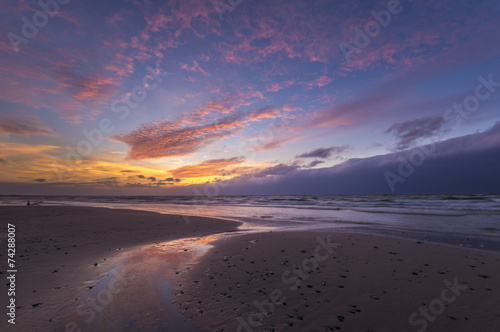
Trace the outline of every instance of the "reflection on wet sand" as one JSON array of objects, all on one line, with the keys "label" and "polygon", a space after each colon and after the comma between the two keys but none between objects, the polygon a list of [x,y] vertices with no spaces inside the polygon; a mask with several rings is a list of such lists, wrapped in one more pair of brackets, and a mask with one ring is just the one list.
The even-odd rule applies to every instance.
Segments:
[{"label": "reflection on wet sand", "polygon": [[210,243],[220,238],[235,235],[241,232],[213,234],[205,237],[187,238],[135,248],[126,253],[126,257],[116,266],[109,270],[107,274],[92,284],[86,293],[64,309],[60,322],[55,330],[76,331],[144,331],[198,331],[186,318],[173,303],[172,281],[173,277],[190,269],[207,250],[211,247]]}]

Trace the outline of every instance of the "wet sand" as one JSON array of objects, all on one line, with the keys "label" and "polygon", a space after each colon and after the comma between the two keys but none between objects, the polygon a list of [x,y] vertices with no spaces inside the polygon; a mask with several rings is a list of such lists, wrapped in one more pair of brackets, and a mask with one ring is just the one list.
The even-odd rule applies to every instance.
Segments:
[{"label": "wet sand", "polygon": [[[209,331],[474,331],[498,331],[500,326],[500,257],[498,253],[460,248],[419,241],[371,235],[315,232],[270,232],[240,236],[215,242],[215,248],[210,249],[202,261],[178,280],[176,301],[186,315],[194,320],[200,328]],[[193,278],[200,281],[193,284]]]},{"label": "wet sand", "polygon": [[[8,331],[269,331],[322,331],[329,330],[356,331],[496,331],[500,325],[500,257],[498,253],[377,235],[318,232],[237,232],[237,222],[205,218],[190,217],[188,225],[183,217],[138,211],[72,207],[37,207],[0,207],[2,233],[8,221],[16,225],[17,243],[17,307],[16,326],[8,325]],[[2,272],[6,271],[6,252],[1,252]],[[0,327],[7,326],[3,320]]]},{"label": "wet sand", "polygon": [[[109,283],[106,279],[116,278],[122,280],[111,285],[112,294],[115,299],[105,306],[108,314],[101,315],[99,302],[93,310],[97,317],[114,320],[113,315],[124,309],[120,304],[127,303],[127,310],[138,304],[141,296],[149,303],[148,294],[155,293],[148,289],[144,291],[136,287],[141,279],[151,276],[160,276],[160,282],[166,279],[161,277],[165,267],[150,260],[146,269],[138,269],[139,263],[132,264],[131,259],[142,253],[146,255],[144,246],[161,246],[165,242],[184,238],[199,237],[227,231],[233,231],[239,226],[237,222],[204,218],[190,217],[188,225],[182,216],[168,215],[139,211],[76,207],[22,206],[24,207],[0,207],[0,233],[6,234],[7,222],[16,225],[16,266],[18,271],[16,275],[16,325],[7,324],[6,313],[0,324],[0,330],[15,331],[65,331],[61,323],[74,315],[76,306],[93,297],[93,287],[106,287]],[[99,320],[90,318],[92,314],[81,310],[75,328],[68,327],[67,331],[90,330]],[[0,252],[1,272],[7,272],[7,253],[6,246],[2,245],[4,249]],[[6,288],[1,297],[2,308],[7,308]],[[97,331],[113,330],[102,326]],[[102,293],[102,303],[106,303],[107,299]],[[148,312],[135,313],[147,317]],[[140,275],[133,274],[138,271],[142,271]],[[6,237],[0,238],[4,244]],[[92,321],[89,325],[85,320]],[[5,279],[5,273],[0,276]]]}]

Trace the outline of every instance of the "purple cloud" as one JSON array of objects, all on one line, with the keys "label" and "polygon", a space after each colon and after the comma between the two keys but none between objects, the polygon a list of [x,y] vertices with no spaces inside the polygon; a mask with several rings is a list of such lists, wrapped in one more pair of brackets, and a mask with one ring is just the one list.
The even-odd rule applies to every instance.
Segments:
[{"label": "purple cloud", "polygon": [[296,156],[298,158],[316,158],[325,159],[329,158],[333,154],[339,154],[351,148],[349,145],[344,145],[342,146],[335,146],[328,148],[319,148],[309,152],[301,154]]},{"label": "purple cloud", "polygon": [[58,137],[58,134],[55,132],[42,121],[38,117],[30,115],[17,115],[11,114],[9,115],[5,115],[0,121],[0,134],[27,136],[45,136]]},{"label": "purple cloud", "polygon": [[398,141],[396,148],[398,150],[403,150],[412,146],[418,139],[423,138],[431,137],[439,133],[444,123],[443,117],[425,117],[394,124],[390,128],[386,130],[386,133],[392,133]]},{"label": "purple cloud", "polygon": [[326,161],[319,160],[316,160],[312,161],[309,165],[308,163],[308,167],[314,167],[325,162]]},{"label": "purple cloud", "polygon": [[404,177],[404,181],[398,184],[396,193],[441,193],[464,192],[492,193],[497,192],[500,185],[497,166],[500,162],[500,121],[492,128],[482,133],[468,135],[404,151],[365,158],[351,159],[341,164],[326,168],[314,169],[299,169],[294,165],[279,165],[267,168],[256,173],[243,175],[223,182],[222,193],[226,195],[238,194],[371,194],[392,193],[384,175],[388,171],[398,175],[403,160],[408,163],[417,155],[425,154],[422,163],[417,166],[411,165],[414,169],[410,176]]}]

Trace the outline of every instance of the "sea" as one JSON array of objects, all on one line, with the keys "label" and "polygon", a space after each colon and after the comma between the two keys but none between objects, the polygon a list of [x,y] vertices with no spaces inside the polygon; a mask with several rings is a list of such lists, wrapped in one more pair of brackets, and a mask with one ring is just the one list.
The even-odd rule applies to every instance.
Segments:
[{"label": "sea", "polygon": [[462,195],[338,195],[316,196],[311,195],[297,196],[30,196],[8,195],[0,196],[0,205],[26,205],[28,199],[31,204],[41,201],[43,206],[80,206],[151,211],[166,214],[175,214],[184,215],[188,224],[190,216],[204,216],[240,221],[246,228],[256,228],[282,230],[313,230],[335,232],[349,232],[372,233],[409,238],[422,241],[439,242],[481,249],[500,251],[500,194],[466,194]]}]

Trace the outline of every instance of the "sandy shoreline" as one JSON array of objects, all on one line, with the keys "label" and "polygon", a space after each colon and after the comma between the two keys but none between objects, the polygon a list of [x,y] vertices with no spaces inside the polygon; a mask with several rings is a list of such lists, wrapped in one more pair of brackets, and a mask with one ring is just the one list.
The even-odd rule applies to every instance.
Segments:
[{"label": "sandy shoreline", "polygon": [[[358,234],[315,232],[271,232],[236,235],[210,235],[236,231],[239,223],[223,220],[193,217],[187,225],[183,217],[138,211],[74,207],[0,207],[2,234],[8,222],[16,224],[17,244],[17,262],[16,327],[8,326],[5,318],[0,325],[9,327],[8,331],[78,331],[112,331],[125,322],[122,331],[166,331],[182,318],[174,313],[173,300],[192,321],[177,326],[176,330],[188,330],[194,326],[206,331],[299,330],[319,331],[340,329],[347,331],[417,331],[425,327],[425,331],[493,331],[500,326],[500,254],[390,237]],[[108,296],[100,298],[102,306],[85,305],[85,311],[78,311],[76,307],[89,299],[99,299],[100,293]],[[2,272],[6,271],[6,249],[0,252]],[[7,304],[6,296],[2,295],[2,305]],[[170,282],[176,295],[170,295]]]},{"label": "sandy shoreline", "polygon": [[[168,215],[139,211],[97,208],[32,206],[33,207],[0,207],[1,233],[6,233],[7,222],[16,225],[16,266],[18,270],[16,284],[16,326],[8,324],[5,318],[0,322],[0,327],[7,327],[9,331],[39,331],[44,328],[49,330],[61,309],[68,305],[95,284],[95,280],[103,277],[120,261],[131,254],[125,250],[143,245],[158,243],[189,237],[203,236],[221,232],[234,230],[239,226],[236,222],[194,217],[187,224],[182,216]],[[2,238],[1,272],[6,273],[7,255],[6,238]],[[8,298],[5,290],[2,294],[2,307],[6,309]],[[4,312],[1,317],[7,317]]]},{"label": "sandy shoreline", "polygon": [[[201,262],[185,275],[176,298],[183,311],[203,328],[213,331],[273,331],[323,331],[327,330],[370,331],[496,331],[500,325],[500,255],[496,253],[395,238],[360,234],[274,232],[238,236],[228,241],[218,241]],[[198,284],[188,283],[195,277],[200,280]]]}]

